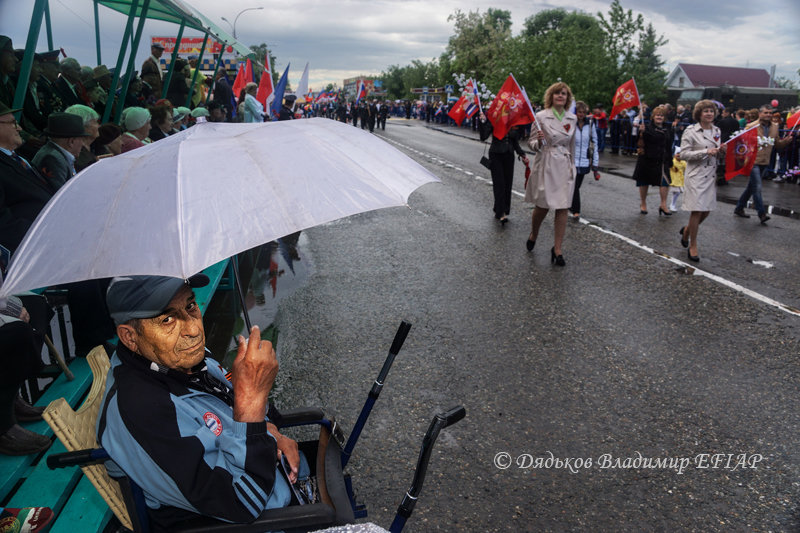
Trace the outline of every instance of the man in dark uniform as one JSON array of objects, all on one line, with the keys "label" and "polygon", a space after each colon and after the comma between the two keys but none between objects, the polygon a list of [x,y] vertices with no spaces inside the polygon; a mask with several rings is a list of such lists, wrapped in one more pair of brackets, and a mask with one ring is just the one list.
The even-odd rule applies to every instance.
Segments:
[{"label": "man in dark uniform", "polygon": [[233,95],[232,90],[226,78],[227,72],[223,69],[219,69],[216,82],[214,86],[213,99],[226,109],[227,122],[232,120],[232,109]]},{"label": "man in dark uniform", "polygon": [[12,41],[10,38],[4,35],[0,35],[0,101],[8,107],[12,107],[13,103],[15,88],[13,77],[17,67],[17,59],[14,52]]},{"label": "man in dark uniform", "polygon": [[354,127],[357,127],[360,112],[357,101],[353,101],[350,106],[350,115],[352,119],[352,123]]},{"label": "man in dark uniform", "polygon": [[[39,135],[47,127],[47,116],[43,114],[38,93],[38,84],[41,77],[41,63],[39,54],[34,54],[34,58],[32,64],[28,83],[23,104],[23,115],[29,125],[33,127]],[[17,57],[21,63],[24,54],[24,50],[17,50]]]},{"label": "man in dark uniform", "polygon": [[58,59],[59,50],[53,50],[39,54],[41,61],[41,75],[37,83],[40,107],[42,114],[46,117],[52,113],[62,111],[66,108],[55,90],[54,85],[58,78],[60,70]]},{"label": "man in dark uniform", "polygon": [[367,107],[368,111],[368,123],[369,131],[373,133],[376,122],[377,116],[377,107],[374,99],[370,101]]},{"label": "man in dark uniform", "polygon": [[81,66],[75,58],[67,57],[61,61],[61,74],[55,84],[55,89],[66,107],[79,104],[86,105],[86,101],[82,98],[86,91],[80,79]]},{"label": "man in dark uniform", "polygon": [[412,105],[411,107],[411,102],[407,100],[404,105],[405,112],[407,120],[411,118],[411,111]]},{"label": "man in dark uniform", "polygon": [[151,54],[144,62],[141,69],[141,79],[151,87],[156,99],[160,99],[162,96],[163,81],[162,72],[160,65],[160,59],[163,54],[164,46],[157,42],[152,44],[151,49]]},{"label": "man in dark uniform", "polygon": [[347,120],[347,105],[343,102],[339,102],[336,111],[336,119],[346,124]]},{"label": "man in dark uniform", "polygon": [[296,95],[287,95],[284,99],[284,103],[281,107],[278,120],[281,121],[294,119],[294,114],[292,108],[296,99]]},{"label": "man in dark uniform", "polygon": [[381,129],[385,131],[385,127],[388,114],[388,105],[386,101],[382,102],[384,103],[379,104],[378,115],[378,125]]},{"label": "man in dark uniform", "polygon": [[22,145],[21,129],[12,114],[20,109],[10,109],[0,101],[0,244],[8,249],[13,253],[19,245],[26,232],[52,195],[44,178],[35,170],[31,164],[17,154],[15,150]]},{"label": "man in dark uniform", "polygon": [[366,101],[361,101],[359,105],[359,112],[361,125],[361,129],[366,129],[369,120],[370,114],[370,110],[368,105]]}]

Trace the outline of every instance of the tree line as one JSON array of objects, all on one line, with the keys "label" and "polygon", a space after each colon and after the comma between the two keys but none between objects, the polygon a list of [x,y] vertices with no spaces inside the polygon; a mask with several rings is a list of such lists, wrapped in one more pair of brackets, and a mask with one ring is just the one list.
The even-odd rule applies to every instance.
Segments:
[{"label": "tree line", "polygon": [[540,101],[546,88],[560,78],[570,86],[576,96],[590,104],[604,103],[608,108],[616,88],[633,76],[643,100],[654,104],[666,98],[665,83],[668,73],[657,50],[668,42],[643,16],[624,9],[618,0],[613,0],[607,13],[592,14],[561,9],[547,9],[527,17],[520,35],[512,36],[510,11],[491,8],[484,12],[456,10],[447,20],[454,23],[454,33],[450,38],[444,53],[428,62],[416,60],[405,66],[391,65],[380,76],[390,99],[408,98],[413,87],[440,87],[453,82],[453,73],[462,73],[483,82],[496,92],[510,72],[524,88],[532,101]]}]

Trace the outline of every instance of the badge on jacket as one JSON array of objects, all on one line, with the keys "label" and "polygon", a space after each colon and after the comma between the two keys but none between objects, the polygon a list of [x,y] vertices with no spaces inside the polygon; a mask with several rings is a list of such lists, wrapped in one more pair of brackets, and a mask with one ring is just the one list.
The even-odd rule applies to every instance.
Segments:
[{"label": "badge on jacket", "polygon": [[207,427],[217,436],[221,435],[222,429],[222,425],[221,421],[218,416],[211,412],[206,412],[203,416],[204,421]]}]

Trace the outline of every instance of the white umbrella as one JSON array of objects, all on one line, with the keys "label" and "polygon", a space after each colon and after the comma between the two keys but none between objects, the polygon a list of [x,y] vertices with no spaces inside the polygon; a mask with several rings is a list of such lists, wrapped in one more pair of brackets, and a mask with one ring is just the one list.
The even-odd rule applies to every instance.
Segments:
[{"label": "white umbrella", "polygon": [[425,183],[439,180],[423,167],[381,139],[362,130],[330,119],[319,118],[258,124],[205,123],[131,152],[99,161],[69,181],[42,210],[13,257],[0,296],[36,288],[83,280],[126,275],[163,275],[186,278],[207,267],[240,252],[300,230],[354,214],[385,207],[405,205],[410,193]]}]

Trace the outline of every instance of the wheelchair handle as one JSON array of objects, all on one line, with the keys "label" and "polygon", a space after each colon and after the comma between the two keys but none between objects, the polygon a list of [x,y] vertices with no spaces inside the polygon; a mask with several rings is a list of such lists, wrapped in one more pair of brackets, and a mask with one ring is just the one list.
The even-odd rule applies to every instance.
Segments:
[{"label": "wheelchair handle", "polygon": [[398,507],[394,520],[390,527],[390,533],[399,533],[412,513],[423,485],[433,447],[440,431],[444,428],[459,421],[465,417],[466,411],[463,406],[457,406],[447,411],[435,415],[430,424],[423,440],[412,484]]},{"label": "wheelchair handle", "polygon": [[401,325],[399,327],[390,349],[390,352],[395,355],[398,354],[411,328],[411,324],[405,321],[401,321]]},{"label": "wheelchair handle", "polygon": [[448,411],[441,413],[437,414],[436,418],[443,420],[444,423],[441,427],[441,429],[445,428],[454,424],[458,422],[463,419],[466,415],[466,409],[462,406],[456,406]]},{"label": "wheelchair handle", "polygon": [[47,458],[47,466],[51,469],[62,468],[72,466],[86,466],[99,463],[108,460],[109,456],[105,449],[101,448],[94,448],[49,455]]}]

